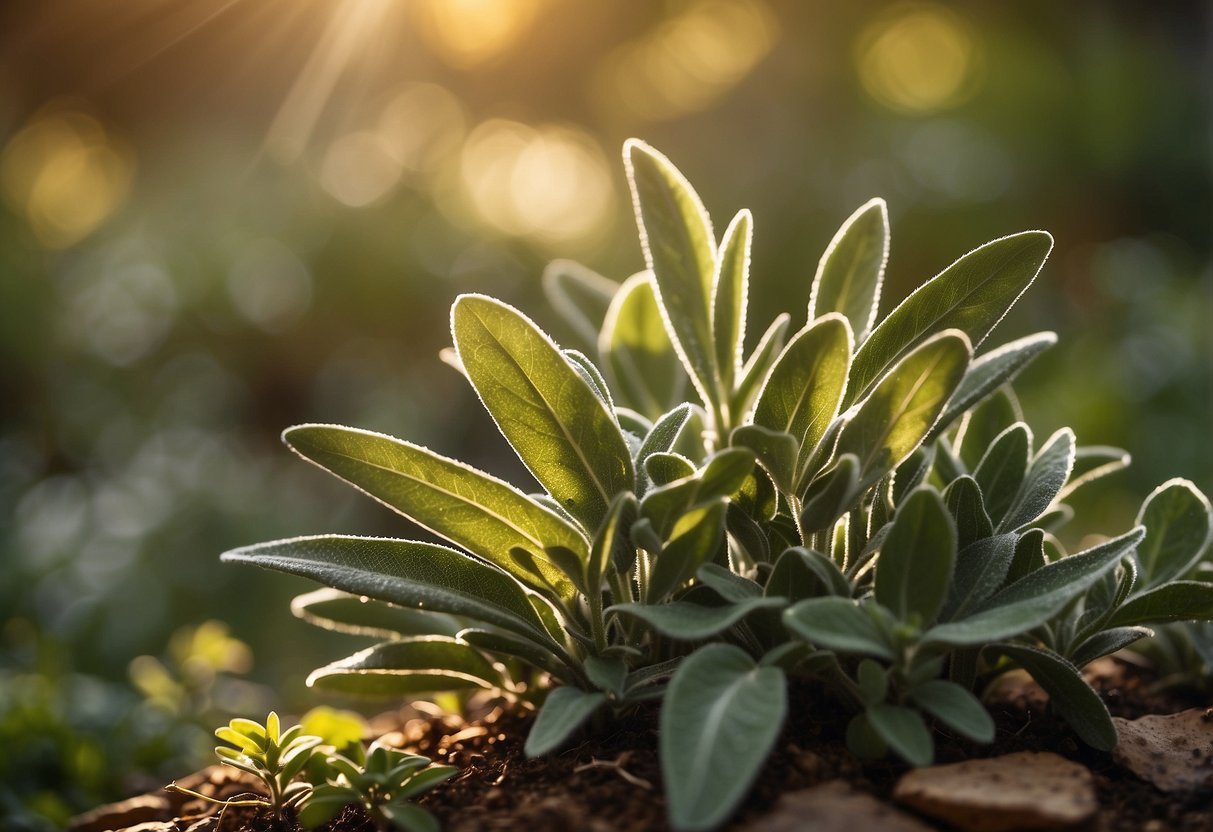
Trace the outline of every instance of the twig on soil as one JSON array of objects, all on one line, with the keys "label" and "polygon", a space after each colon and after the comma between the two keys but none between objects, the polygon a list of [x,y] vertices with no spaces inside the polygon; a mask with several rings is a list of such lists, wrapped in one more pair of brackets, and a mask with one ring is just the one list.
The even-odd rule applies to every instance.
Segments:
[{"label": "twig on soil", "polygon": [[652,783],[645,779],[630,773],[623,767],[631,755],[631,751],[624,751],[615,760],[611,761],[598,760],[597,758],[591,758],[591,762],[576,767],[573,771],[577,773],[596,768],[605,768],[614,770],[618,775],[630,784],[649,790],[653,789]]}]

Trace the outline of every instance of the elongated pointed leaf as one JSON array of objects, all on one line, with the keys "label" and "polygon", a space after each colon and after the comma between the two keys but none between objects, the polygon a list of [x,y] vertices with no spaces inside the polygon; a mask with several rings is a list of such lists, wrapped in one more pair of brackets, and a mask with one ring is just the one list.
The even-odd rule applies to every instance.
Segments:
[{"label": "elongated pointed leaf", "polygon": [[707,830],[722,824],[747,793],[780,732],[787,711],[786,684],[782,671],[774,667],[760,667],[738,647],[711,643],[688,657],[673,677],[661,712],[659,740],[662,771],[667,793],[671,825],[677,830]]},{"label": "elongated pointed leaf", "polygon": [[807,320],[812,321],[830,312],[839,312],[849,320],[856,342],[863,342],[875,321],[889,250],[889,225],[886,205],[883,199],[874,198],[863,205],[846,220],[828,246],[819,263],[810,294]]},{"label": "elongated pointed leaf", "polygon": [[367,538],[330,535],[280,540],[232,550],[221,555],[223,561],[248,563],[309,578],[343,591],[404,606],[463,616],[497,626],[544,643],[549,641],[544,627],[521,586],[503,571],[450,548],[434,544],[386,538]]},{"label": "elongated pointed leaf", "polygon": [[649,418],[656,418],[682,400],[687,383],[687,376],[667,333],[653,286],[651,272],[645,271],[632,276],[622,286],[608,310],[598,342],[598,351],[608,376],[623,401]]},{"label": "elongated pointed leaf", "polygon": [[995,648],[1022,666],[1049,694],[1052,705],[1084,742],[1097,750],[1110,752],[1116,745],[1119,738],[1105,704],[1085,681],[1076,667],[1065,659],[1048,650],[1021,645],[1000,644]]},{"label": "elongated pointed leaf", "polygon": [[1004,534],[976,540],[959,551],[948,597],[940,616],[945,621],[965,617],[987,600],[1003,585],[1013,560],[1017,541],[1016,534]]},{"label": "elongated pointed leaf", "polygon": [[730,445],[751,449],[758,461],[770,476],[771,481],[784,493],[793,493],[796,479],[795,465],[799,447],[797,440],[790,434],[773,430],[757,424],[746,424],[738,427],[730,433]]},{"label": "elongated pointed leaf", "polygon": [[693,509],[682,515],[674,525],[668,541],[655,561],[650,575],[647,598],[651,604],[671,592],[696,573],[699,567],[711,559],[723,543],[726,500],[719,499]]},{"label": "elongated pointed leaf", "polygon": [[1189,480],[1176,478],[1168,481],[1157,488],[1148,496],[1139,513],[1137,522],[1147,528],[1147,535],[1137,553],[1142,588],[1151,588],[1183,576],[1198,562],[1213,538],[1213,512],[1208,499]]},{"label": "elongated pointed leaf", "polygon": [[576,668],[576,664],[563,654],[533,640],[497,630],[463,629],[458,634],[459,639],[468,643],[479,649],[497,657],[510,656],[524,660],[534,667],[550,674],[553,678],[569,684],[576,684],[583,681],[583,676]]},{"label": "elongated pointed leaf", "polygon": [[1109,446],[1081,446],[1076,449],[1074,463],[1069,480],[1058,496],[1058,500],[1063,500],[1080,487],[1129,466],[1131,459],[1130,454],[1122,449]]},{"label": "elongated pointed leaf", "polygon": [[818,647],[840,653],[894,660],[894,654],[883,634],[865,610],[849,599],[831,597],[811,599],[799,602],[784,612],[784,623],[789,630]]},{"label": "elongated pointed leaf", "polygon": [[999,434],[983,455],[973,474],[980,488],[984,504],[991,520],[1000,525],[1015,502],[1028,471],[1030,459],[1032,435],[1030,428],[1025,423],[1016,423]]},{"label": "elongated pointed leaf", "polygon": [[1040,517],[1052,504],[1067,480],[1073,465],[1075,452],[1075,439],[1072,429],[1062,428],[1053,434],[1033,459],[1028,469],[1015,500],[998,527],[996,531],[1012,531],[1023,527]]},{"label": "elongated pointed leaf", "polygon": [[816,532],[830,527],[851,508],[863,490],[860,481],[860,464],[855,454],[842,454],[833,467],[812,481],[805,492],[801,517],[802,528],[807,532]]},{"label": "elongated pointed leaf", "polygon": [[958,548],[962,550],[970,544],[993,535],[993,525],[986,511],[983,497],[980,487],[974,478],[964,475],[952,481],[943,492],[945,503],[957,524]]},{"label": "elongated pointed leaf", "polygon": [[917,706],[952,729],[977,742],[987,743],[993,740],[995,733],[995,726],[992,718],[978,699],[966,689],[955,683],[943,680],[932,680],[911,689],[910,697]]},{"label": "elongated pointed leaf", "polygon": [[599,331],[610,303],[619,287],[615,282],[574,261],[561,259],[552,261],[543,272],[542,285],[548,300],[582,342],[583,346],[590,348],[596,345]]},{"label": "elongated pointed leaf", "polygon": [[753,423],[768,430],[790,434],[796,439],[798,449],[793,468],[797,476],[803,471],[836,414],[844,392],[853,343],[850,326],[840,314],[829,314],[797,333],[779,356],[758,398]]},{"label": "elongated pointed leaf", "polygon": [[[559,546],[576,553],[583,561],[589,550],[584,536],[570,523],[504,481],[417,445],[372,432],[338,426],[304,425],[286,430],[284,440],[299,454],[428,529],[496,565],[535,589],[555,584],[563,597],[571,597],[572,586],[559,568],[548,560],[545,548]],[[538,560],[538,575],[507,554],[515,547],[525,549]]]},{"label": "elongated pointed leaf", "polygon": [[307,684],[322,690],[369,697],[390,697],[409,696],[426,692],[468,689],[496,689],[504,684],[500,674],[475,647],[454,638],[430,636],[380,644],[313,671],[308,677]]},{"label": "elongated pointed leaf", "polygon": [[961,332],[949,330],[932,337],[903,357],[879,383],[842,430],[838,441],[837,454],[852,453],[861,461],[861,483],[871,484],[899,465],[919,444],[929,431],[965,372],[971,353],[968,338]]},{"label": "elongated pointed leaf", "polygon": [[318,627],[348,634],[388,639],[404,635],[454,635],[464,626],[455,616],[401,607],[326,587],[294,597],[291,603],[291,611],[297,617]]},{"label": "elongated pointed leaf", "polygon": [[901,706],[881,703],[867,707],[865,711],[869,725],[890,749],[912,765],[920,766],[929,765],[933,757],[933,742],[929,731],[921,716],[912,709]]},{"label": "elongated pointed leaf", "polygon": [[924,635],[925,641],[958,646],[978,645],[1025,633],[1047,621],[1073,599],[1110,571],[1139,544],[1144,535],[1144,528],[1138,527],[1131,531],[1079,554],[1066,557],[1035,570],[993,596],[972,615],[964,619],[934,627]]},{"label": "elongated pointed leaf", "polygon": [[748,448],[734,447],[723,449],[712,456],[701,469],[692,475],[661,486],[650,491],[640,503],[641,515],[650,519],[658,535],[667,536],[687,510],[711,500],[732,495],[742,486],[754,465],[755,456]]},{"label": "elongated pointed leaf", "polygon": [[955,525],[938,493],[929,486],[914,491],[898,509],[890,532],[882,545],[876,571],[875,594],[876,601],[890,610],[903,622],[916,615],[924,626],[933,622],[947,595],[956,557],[956,536]]},{"label": "elongated pointed leaf", "polygon": [[731,410],[735,417],[735,423],[742,423],[752,407],[754,399],[764,383],[776,359],[783,347],[791,319],[787,313],[780,313],[764,333],[754,351],[746,361],[742,369],[731,400]]},{"label": "elongated pointed leaf", "polygon": [[961,473],[975,470],[984,454],[1002,432],[1017,422],[1023,421],[1023,414],[1017,398],[1009,385],[1004,385],[968,412],[963,419],[955,439],[954,453],[964,467]]},{"label": "elongated pointed leaf", "polygon": [[902,356],[937,333],[950,329],[962,330],[974,347],[979,345],[1033,281],[1052,248],[1052,237],[1043,231],[1027,231],[990,242],[966,254],[909,296],[875,328],[855,356],[846,402],[859,401]]},{"label": "elongated pointed leaf", "polygon": [[974,359],[948,405],[933,429],[928,441],[940,435],[964,413],[1003,385],[1011,381],[1037,357],[1057,342],[1057,334],[1050,332],[1040,332],[1013,341]]},{"label": "elongated pointed leaf", "polygon": [[561,353],[591,388],[619,423],[619,418],[613,398],[603,375],[587,356],[578,350],[562,349]]},{"label": "elongated pointed leaf", "polygon": [[851,587],[835,562],[823,553],[802,547],[793,547],[784,551],[777,560],[764,589],[765,595],[785,597],[790,602],[796,602],[804,599],[829,595],[850,599]]},{"label": "elongated pointed leaf", "polygon": [[630,603],[615,605],[608,610],[642,621],[659,633],[668,637],[688,641],[699,641],[725,631],[756,610],[780,608],[786,604],[786,599],[757,597],[745,599],[740,602],[711,607],[683,601],[674,601],[663,604],[640,604]]},{"label": "elongated pointed leaf", "polygon": [[675,347],[706,405],[718,400],[717,372],[711,328],[711,301],[716,259],[715,243],[710,221],[700,199],[688,182],[667,158],[642,142],[632,139],[625,144],[624,157],[646,264],[653,272],[658,301],[665,314]]},{"label": "elongated pointed leaf", "polygon": [[525,752],[528,757],[536,757],[554,750],[564,744],[575,731],[597,710],[608,701],[606,695],[600,692],[589,692],[565,685],[552,691],[542,705],[525,743]]},{"label": "elongated pointed leaf", "polygon": [[1116,627],[1098,632],[1088,638],[1067,656],[1076,667],[1081,668],[1101,657],[1109,655],[1153,634],[1151,629],[1139,626]]},{"label": "elongated pointed leaf", "polygon": [[1180,621],[1213,620],[1213,584],[1199,581],[1175,581],[1148,590],[1131,598],[1118,609],[1111,619],[1110,626],[1119,626]]},{"label": "elongated pointed leaf", "polygon": [[748,210],[743,209],[736,215],[726,231],[721,243],[712,295],[712,337],[716,352],[716,362],[723,390],[726,394],[732,392],[735,378],[740,374],[742,363],[742,352],[746,323],[746,302],[748,293],[750,254],[752,239],[752,217]]},{"label": "elongated pointed leaf", "polygon": [[635,556],[634,546],[629,541],[627,532],[638,517],[638,503],[632,494],[625,492],[617,497],[612,503],[606,519],[596,535],[585,570],[585,583],[588,592],[601,592],[603,580],[612,563],[631,562]]},{"label": "elongated pointed leaf", "polygon": [[632,489],[635,477],[630,452],[616,421],[601,400],[562,355],[558,347],[525,316],[505,304],[484,296],[462,295],[452,307],[452,327],[455,344],[470,379],[498,427],[539,482],[588,530],[598,527],[614,494]]}]

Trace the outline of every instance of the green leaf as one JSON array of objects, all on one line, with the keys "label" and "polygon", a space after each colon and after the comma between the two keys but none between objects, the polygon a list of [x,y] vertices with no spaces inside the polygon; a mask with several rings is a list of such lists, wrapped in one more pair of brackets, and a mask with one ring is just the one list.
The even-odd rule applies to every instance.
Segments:
[{"label": "green leaf", "polygon": [[850,599],[851,587],[833,559],[820,552],[802,547],[792,547],[785,550],[776,561],[769,577],[764,591],[767,596],[778,596],[786,598],[790,602],[827,595]]},{"label": "green leaf", "polygon": [[1012,531],[1023,527],[1040,517],[1052,504],[1067,480],[1073,465],[1075,450],[1075,439],[1072,429],[1063,428],[1054,433],[1032,460],[1015,500],[996,530],[1001,531]]},{"label": "green leaf", "polygon": [[807,320],[812,321],[830,312],[839,312],[847,318],[858,342],[863,342],[875,321],[889,250],[889,225],[886,205],[883,199],[874,198],[862,206],[846,220],[828,246],[819,263],[810,294]]},{"label": "green leaf", "polygon": [[700,567],[696,574],[696,579],[705,586],[711,589],[724,600],[730,602],[739,602],[764,595],[762,587],[754,581],[742,576],[723,566],[709,562]]},{"label": "green leaf", "polygon": [[394,801],[380,806],[380,810],[393,826],[406,832],[440,832],[440,826],[436,818],[425,808],[409,803],[402,803]]},{"label": "green leaf", "polygon": [[427,692],[466,689],[498,689],[504,684],[500,674],[477,649],[466,643],[451,637],[430,636],[380,644],[313,671],[306,680],[309,686],[328,691],[370,697],[410,696]]},{"label": "green leaf", "polygon": [[683,399],[688,378],[666,331],[653,286],[651,273],[646,271],[634,275],[623,284],[608,310],[598,342],[598,350],[607,374],[622,400],[650,418],[655,418]]},{"label": "green leaf", "polygon": [[617,696],[622,695],[628,670],[626,664],[621,657],[613,656],[589,656],[585,661],[586,674],[591,683],[601,691]]},{"label": "green leaf", "polygon": [[685,641],[700,641],[725,631],[756,610],[781,608],[787,603],[783,598],[757,597],[719,606],[705,606],[684,601],[673,601],[662,604],[643,604],[631,603],[619,604],[608,608],[608,612],[615,612],[641,621],[662,635]]},{"label": "green leaf", "polygon": [[693,477],[695,473],[695,466],[685,457],[679,454],[659,452],[651,454],[645,458],[643,466],[646,477],[654,486],[661,487],[682,479]]},{"label": "green leaf", "polygon": [[838,442],[837,454],[852,453],[860,460],[863,484],[872,484],[900,464],[919,444],[929,431],[965,372],[971,353],[968,338],[958,331],[948,330],[930,338],[905,356],[880,381],[852,418],[842,429]]},{"label": "green leaf", "polygon": [[1180,621],[1213,620],[1213,584],[1197,581],[1174,581],[1150,589],[1129,599],[1111,617],[1110,626],[1119,626]]},{"label": "green leaf", "polygon": [[533,758],[547,753],[563,745],[576,730],[597,710],[608,700],[605,694],[596,691],[590,692],[564,685],[552,691],[545,700],[527,737],[524,749],[527,756]]},{"label": "green leaf", "polygon": [[613,563],[630,562],[635,556],[634,548],[630,542],[627,533],[637,516],[638,507],[636,499],[631,493],[626,492],[617,496],[612,503],[602,527],[597,531],[585,569],[585,584],[588,592],[600,592],[604,578]]},{"label": "green leaf", "polygon": [[985,506],[991,520],[1000,524],[1014,503],[1027,474],[1031,448],[1031,429],[1020,421],[999,434],[982,457],[974,472],[974,478],[979,485]]},{"label": "green leaf", "polygon": [[916,705],[939,721],[968,738],[977,742],[988,743],[994,740],[995,725],[987,710],[975,696],[960,685],[944,680],[932,680],[912,688],[910,697]]},{"label": "green leaf", "polygon": [[570,684],[581,683],[584,675],[577,670],[575,662],[561,651],[555,651],[533,640],[497,630],[490,631],[470,628],[459,631],[459,639],[495,656],[510,656],[522,659],[534,667],[546,672],[555,678]]},{"label": "green leaf", "polygon": [[901,706],[882,703],[868,706],[865,711],[868,722],[877,735],[886,743],[889,748],[912,765],[919,766],[929,765],[933,758],[933,742],[929,731],[921,716],[912,709]]},{"label": "green leaf", "polygon": [[803,530],[810,533],[829,528],[853,505],[862,492],[860,481],[860,467],[858,459],[854,454],[842,454],[833,467],[811,482],[804,495],[803,508],[800,519]]},{"label": "green leaf", "polygon": [[1037,357],[1057,342],[1057,334],[1050,332],[1041,332],[1015,340],[974,359],[952,398],[930,434],[928,442],[942,434],[958,418],[994,392],[1001,386],[1011,381]]},{"label": "green leaf", "polygon": [[642,495],[647,489],[647,476],[644,472],[647,459],[654,454],[671,452],[677,444],[682,433],[690,423],[695,409],[693,404],[684,403],[659,417],[641,443],[636,455],[636,461],[639,479],[637,493]]},{"label": "green leaf", "polygon": [[787,609],[783,615],[785,626],[796,635],[821,648],[845,654],[874,657],[890,661],[895,660],[895,655],[882,632],[865,610],[849,599],[830,597],[804,600]]},{"label": "green leaf", "polygon": [[744,364],[731,401],[731,410],[736,416],[735,421],[741,421],[752,406],[754,398],[764,383],[776,359],[783,347],[787,331],[790,325],[791,319],[787,313],[780,313],[764,333],[750,357]]},{"label": "green leaf", "polygon": [[848,322],[839,314],[831,313],[797,333],[781,353],[759,395],[754,414],[754,424],[775,432],[790,434],[796,441],[798,450],[792,467],[797,477],[809,474],[805,469],[809,460],[838,411],[845,387],[853,340]]},{"label": "green leaf", "polygon": [[459,773],[462,770],[454,766],[435,765],[418,772],[409,779],[404,787],[395,794],[396,801],[403,801],[408,800],[429,790]]},{"label": "green leaf", "polygon": [[555,260],[548,265],[542,276],[542,286],[549,301],[587,348],[597,344],[598,334],[609,304],[619,288],[617,284],[579,263],[569,260]]},{"label": "green leaf", "polygon": [[331,821],[341,809],[357,800],[356,796],[347,789],[330,786],[321,786],[316,788],[303,804],[298,813],[298,822],[306,829],[313,829]]},{"label": "green leaf", "polygon": [[1018,538],[1013,559],[1006,578],[1006,583],[1013,583],[1042,567],[1048,562],[1044,553],[1044,531],[1039,529],[1029,529]]},{"label": "green leaf", "polygon": [[710,503],[693,508],[681,516],[674,525],[668,541],[654,562],[649,579],[647,599],[651,604],[671,592],[696,573],[699,567],[711,559],[724,543],[725,499],[717,499]]},{"label": "green leaf", "polygon": [[[443,457],[426,448],[372,432],[336,426],[306,425],[287,429],[283,438],[294,451],[421,525],[499,567],[535,589],[554,585],[565,599],[572,596],[572,586],[558,567],[550,562],[544,548],[559,546],[578,554],[583,562],[589,550],[585,538],[573,525],[507,483],[451,458]],[[537,559],[538,575],[507,554],[515,547],[525,549]]]},{"label": "green leaf", "polygon": [[1064,500],[1081,486],[1128,467],[1131,461],[1130,455],[1122,449],[1108,446],[1086,446],[1076,448],[1074,464],[1070,478],[1058,496],[1057,500]]},{"label": "green leaf", "polygon": [[716,268],[716,250],[710,220],[698,196],[688,182],[666,157],[635,138],[625,142],[624,157],[646,264],[653,272],[658,302],[664,311],[675,347],[706,405],[718,401],[717,372],[711,328],[711,299]]},{"label": "green leaf", "polygon": [[402,635],[455,635],[464,625],[452,616],[401,607],[325,587],[295,597],[291,603],[291,611],[295,616],[316,626],[341,633],[385,639],[390,639]]},{"label": "green leaf", "polygon": [[981,489],[975,479],[966,474],[955,479],[944,489],[943,496],[946,506],[956,523],[958,548],[962,550],[976,541],[989,537],[993,534],[993,525],[986,511]]},{"label": "green leaf", "polygon": [[1154,587],[1184,575],[1197,563],[1213,538],[1213,511],[1207,498],[1189,480],[1176,478],[1163,483],[1148,496],[1139,513],[1137,523],[1147,528],[1146,537],[1137,553],[1142,589]]},{"label": "green leaf", "polygon": [[503,303],[484,296],[462,294],[452,307],[452,327],[456,348],[470,380],[501,431],[536,478],[587,530],[598,527],[614,494],[632,489],[635,477],[629,448],[612,414],[561,353],[558,347],[525,316]]},{"label": "green leaf", "polygon": [[1076,667],[1080,668],[1101,657],[1109,655],[1134,643],[1139,640],[1153,635],[1153,631],[1145,627],[1133,626],[1110,628],[1096,633],[1085,640],[1071,652],[1069,658]]},{"label": "green leaf", "polygon": [[1023,420],[1022,410],[1010,385],[1004,385],[966,414],[956,435],[954,453],[965,468],[960,473],[975,470],[982,457],[1000,434],[1015,423]]},{"label": "green leaf", "polygon": [[742,351],[745,332],[751,246],[752,242],[752,217],[748,210],[742,209],[728,226],[721,243],[712,295],[712,338],[716,351],[716,365],[719,371],[722,390],[726,395],[732,392],[735,378],[740,374],[742,363]]},{"label": "green leaf", "polygon": [[723,449],[709,458],[701,469],[692,475],[650,490],[640,503],[641,515],[651,520],[657,533],[664,537],[670,534],[679,519],[686,511],[718,498],[730,496],[740,489],[753,467],[756,456],[747,448],[733,447]]},{"label": "green leaf", "polygon": [[1004,583],[1015,553],[1017,537],[1014,533],[978,539],[959,551],[949,593],[940,618],[946,621],[964,617],[992,596]]},{"label": "green leaf", "polygon": [[860,400],[904,355],[936,334],[949,329],[961,330],[975,347],[981,343],[1035,278],[1052,248],[1052,236],[1040,231],[1028,231],[995,240],[969,252],[911,294],[876,327],[855,356],[846,400],[847,404]]},{"label": "green leaf", "polygon": [[551,641],[521,586],[505,572],[447,547],[427,543],[386,538],[366,538],[331,535],[285,539],[227,551],[220,557],[227,562],[243,562],[306,577],[349,593],[366,596],[402,606],[458,615],[489,623],[545,644]]},{"label": "green leaf", "polygon": [[709,830],[723,823],[745,796],[780,733],[787,709],[784,673],[775,667],[760,667],[738,647],[711,643],[685,659],[671,681],[661,713],[659,737],[662,771],[667,794],[671,824],[677,830]]},{"label": "green leaf", "polygon": [[748,448],[752,451],[777,487],[785,493],[792,493],[795,482],[795,467],[798,448],[797,440],[789,434],[771,430],[758,424],[746,424],[738,427],[731,432],[729,441],[732,446]]},{"label": "green leaf", "polygon": [[1115,727],[1104,703],[1083,678],[1075,666],[1053,652],[1044,649],[1020,645],[1000,644],[995,647],[1024,668],[1049,695],[1052,705],[1084,742],[1097,750],[1109,752],[1116,746],[1118,739]]},{"label": "green leaf", "polygon": [[618,422],[619,420],[614,401],[604,377],[588,356],[577,350],[569,349],[562,349],[561,353],[603,403]]},{"label": "green leaf", "polygon": [[1116,566],[1143,538],[1145,529],[1138,528],[1079,554],[1066,557],[1035,570],[999,592],[982,605],[976,613],[964,619],[934,627],[923,635],[926,642],[957,646],[978,645],[1025,633],[1044,623]]},{"label": "green leaf", "polygon": [[934,621],[947,595],[956,558],[956,532],[954,523],[938,493],[927,485],[915,490],[897,510],[891,529],[881,548],[876,570],[875,589],[876,601],[893,612],[904,623],[916,615],[924,627]]}]

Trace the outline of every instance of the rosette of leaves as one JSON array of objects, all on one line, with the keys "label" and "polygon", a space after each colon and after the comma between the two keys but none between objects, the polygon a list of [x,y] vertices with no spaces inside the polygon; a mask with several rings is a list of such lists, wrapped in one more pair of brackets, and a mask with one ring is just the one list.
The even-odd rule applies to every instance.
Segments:
[{"label": "rosette of leaves", "polygon": [[356,805],[366,812],[379,830],[395,828],[411,832],[438,832],[439,824],[431,813],[410,801],[455,775],[459,769],[451,766],[432,766],[429,758],[409,753],[374,742],[367,750],[359,743],[352,745],[352,757],[337,753],[326,754],[321,780],[302,802],[298,819],[305,828],[312,829],[329,822],[347,805]]},{"label": "rosette of leaves", "polygon": [[[1176,580],[1204,548],[1189,546],[1194,512],[1173,531],[1171,499],[1155,498],[1134,529],[1082,553],[1066,554],[1051,533],[1068,518],[1067,493],[1125,464],[1123,452],[1079,447],[1066,429],[1036,446],[1008,384],[1057,338],[1046,331],[987,349],[987,337],[1041,269],[1053,242],[1045,232],[1029,231],[995,240],[962,256],[881,318],[878,311],[890,236],[884,202],[872,199],[844,223],[820,261],[804,310],[780,315],[745,353],[752,219],[741,210],[718,241],[700,198],[668,160],[641,142],[629,141],[624,152],[647,269],[619,285],[566,262],[545,274],[545,286],[584,349],[563,349],[533,321],[500,300],[464,295],[452,307],[453,364],[465,374],[501,432],[544,490],[534,495],[425,447],[352,428],[308,424],[285,432],[290,448],[450,542],[451,546],[395,539],[322,536],[278,541],[228,552],[225,557],[318,579],[330,588],[296,599],[295,612],[315,624],[378,638],[380,643],[311,674],[312,685],[332,690],[405,696],[436,690],[492,689],[540,705],[526,748],[533,755],[557,748],[597,711],[621,713],[648,699],[662,700],[660,750],[671,821],[678,829],[707,829],[724,822],[747,792],[782,728],[790,678],[818,680],[855,706],[851,745],[863,754],[892,750],[914,763],[931,759],[928,718],[979,741],[990,738],[992,723],[973,693],[979,683],[1014,665],[1032,671],[1087,742],[1106,747],[1107,711],[1078,675],[1076,663],[1127,642],[1143,624],[1172,616],[1163,606],[1182,594],[1186,617],[1213,618],[1204,581]],[[1139,582],[1145,561],[1163,566]]]}]

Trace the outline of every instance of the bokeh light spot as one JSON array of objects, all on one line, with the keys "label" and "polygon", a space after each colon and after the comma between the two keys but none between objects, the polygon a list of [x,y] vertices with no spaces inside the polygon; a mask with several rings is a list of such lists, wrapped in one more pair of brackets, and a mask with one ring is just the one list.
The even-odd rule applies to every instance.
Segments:
[{"label": "bokeh light spot", "polygon": [[420,30],[434,50],[450,65],[462,69],[472,69],[499,55],[516,42],[536,18],[540,3],[536,0],[415,0],[413,7],[419,18]]},{"label": "bokeh light spot", "polygon": [[248,243],[239,253],[229,269],[226,282],[229,296],[237,312],[249,322],[270,333],[282,332],[296,322],[307,310],[311,304],[313,285],[312,276],[307,266],[291,249],[273,239],[263,238]]},{"label": "bokeh light spot", "polygon": [[866,28],[858,40],[857,59],[860,79],[866,91],[877,101],[893,110],[909,114],[923,114],[941,111],[958,105],[972,95],[979,79],[980,57],[979,45],[971,28],[959,15],[942,5],[931,3],[909,3],[892,7]]},{"label": "bokeh light spot", "polygon": [[403,168],[401,159],[392,146],[379,134],[367,131],[356,131],[340,137],[328,149],[320,169],[321,186],[337,200],[350,207],[361,207],[369,205],[388,194],[398,183]]}]

